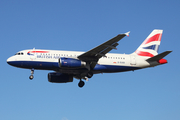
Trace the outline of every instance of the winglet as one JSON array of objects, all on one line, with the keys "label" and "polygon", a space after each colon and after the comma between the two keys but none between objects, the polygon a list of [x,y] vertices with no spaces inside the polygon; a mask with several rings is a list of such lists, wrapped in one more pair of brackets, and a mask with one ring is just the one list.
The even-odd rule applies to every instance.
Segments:
[{"label": "winglet", "polygon": [[129,37],[130,30],[129,32],[125,33],[125,35]]}]

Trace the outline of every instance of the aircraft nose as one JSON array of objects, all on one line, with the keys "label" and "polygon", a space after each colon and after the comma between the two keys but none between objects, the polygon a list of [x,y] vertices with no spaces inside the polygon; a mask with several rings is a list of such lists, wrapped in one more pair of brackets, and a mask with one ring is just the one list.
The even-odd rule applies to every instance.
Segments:
[{"label": "aircraft nose", "polygon": [[13,65],[11,63],[14,61],[12,57],[10,57],[7,59],[7,63],[10,65]]}]

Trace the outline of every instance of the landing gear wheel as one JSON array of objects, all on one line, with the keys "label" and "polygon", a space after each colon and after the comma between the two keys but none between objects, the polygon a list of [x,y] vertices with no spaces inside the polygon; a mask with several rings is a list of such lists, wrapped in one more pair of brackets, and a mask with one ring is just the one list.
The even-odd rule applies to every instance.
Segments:
[{"label": "landing gear wheel", "polygon": [[31,81],[34,77],[33,75],[34,73],[34,69],[32,67],[31,72],[31,76],[30,74],[29,78]]},{"label": "landing gear wheel", "polygon": [[85,84],[84,81],[80,80],[80,83],[79,81],[78,85],[81,89]]},{"label": "landing gear wheel", "polygon": [[32,75],[30,75],[29,78],[31,80],[35,77]]}]

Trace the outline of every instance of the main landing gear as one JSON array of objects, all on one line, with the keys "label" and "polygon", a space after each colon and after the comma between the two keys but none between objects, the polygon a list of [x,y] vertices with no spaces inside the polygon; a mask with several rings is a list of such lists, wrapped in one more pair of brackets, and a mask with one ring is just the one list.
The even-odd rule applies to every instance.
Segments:
[{"label": "main landing gear", "polygon": [[88,78],[91,78],[93,76],[93,72],[88,72],[85,77],[80,76],[78,77],[80,80],[78,84],[78,85],[81,89],[85,84],[85,82],[81,80],[83,79],[87,81],[88,81]]},{"label": "main landing gear", "polygon": [[85,82],[81,80],[80,81],[78,84],[78,85],[81,89],[85,84]]},{"label": "main landing gear", "polygon": [[30,74],[29,78],[31,81],[34,77],[33,75],[34,73],[34,69],[31,69],[31,76]]}]

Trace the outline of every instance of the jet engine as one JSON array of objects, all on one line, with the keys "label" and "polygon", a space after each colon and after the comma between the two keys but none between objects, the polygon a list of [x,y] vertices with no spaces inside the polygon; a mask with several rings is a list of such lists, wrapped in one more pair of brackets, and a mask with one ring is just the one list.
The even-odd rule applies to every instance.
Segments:
[{"label": "jet engine", "polygon": [[77,59],[69,58],[59,58],[58,64],[59,62],[59,67],[64,67],[73,68],[77,68],[86,67],[86,62],[81,61]]},{"label": "jet engine", "polygon": [[52,73],[48,73],[48,81],[54,83],[62,83],[73,82],[73,76],[71,75],[59,73],[54,72]]}]

